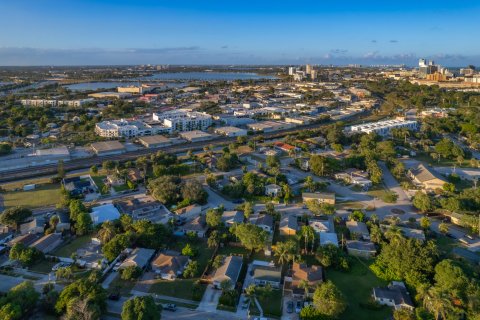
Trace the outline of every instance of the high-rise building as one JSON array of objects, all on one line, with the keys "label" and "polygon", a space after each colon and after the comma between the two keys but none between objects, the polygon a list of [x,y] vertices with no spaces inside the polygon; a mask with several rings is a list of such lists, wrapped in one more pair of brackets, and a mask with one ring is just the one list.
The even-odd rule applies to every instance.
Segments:
[{"label": "high-rise building", "polygon": [[311,80],[316,80],[317,76],[318,71],[317,73],[317,71],[312,69],[310,73],[310,76]]},{"label": "high-rise building", "polygon": [[309,74],[311,74],[312,70],[312,66],[309,64],[307,64],[306,67],[306,72],[307,76]]},{"label": "high-rise building", "polygon": [[426,67],[427,65],[427,60],[425,59],[419,59],[419,64],[418,62],[419,67]]},{"label": "high-rise building", "polygon": [[289,67],[288,70],[288,74],[291,76],[295,74],[296,70],[296,68],[294,67]]}]

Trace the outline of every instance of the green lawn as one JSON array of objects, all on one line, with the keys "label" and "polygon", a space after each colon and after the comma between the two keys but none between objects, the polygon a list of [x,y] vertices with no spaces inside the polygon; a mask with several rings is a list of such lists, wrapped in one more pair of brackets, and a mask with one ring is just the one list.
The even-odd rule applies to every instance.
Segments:
[{"label": "green lawn", "polygon": [[117,186],[115,186],[113,187],[116,192],[121,192],[129,189],[127,185],[125,184]]},{"label": "green lawn", "polygon": [[441,254],[448,256],[457,245],[456,241],[448,237],[441,235],[437,235],[435,242]]},{"label": "green lawn", "polygon": [[219,255],[229,256],[230,255],[244,255],[242,256],[247,257],[250,255],[250,251],[246,249],[243,247],[226,246],[219,249],[217,253]]},{"label": "green lawn", "polygon": [[77,237],[64,245],[58,248],[54,251],[53,250],[52,255],[63,257],[71,257],[72,253],[76,253],[78,249],[83,247],[88,244],[91,240],[91,235],[84,235],[86,236]]},{"label": "green lawn", "polygon": [[35,190],[27,191],[13,191],[7,192],[2,195],[4,202],[5,208],[20,206],[32,209],[33,208],[43,207],[57,204],[61,196],[60,185],[58,184],[48,184],[37,187]]},{"label": "green lawn", "polygon": [[371,301],[372,290],[374,287],[387,286],[386,282],[376,277],[370,270],[368,266],[371,262],[364,260],[353,258],[349,272],[343,272],[330,269],[326,271],[326,279],[332,281],[341,291],[347,300],[348,306],[346,311],[342,314],[341,319],[344,320],[383,320],[391,317],[392,311],[389,307],[383,307],[378,310],[373,310],[362,306],[361,304],[365,304]]},{"label": "green lawn", "polygon": [[271,294],[267,297],[261,296],[257,297],[258,300],[263,310],[264,316],[269,317],[281,317],[282,313],[282,290],[272,290]]},{"label": "green lawn", "polygon": [[94,181],[98,188],[101,194],[106,194],[103,191],[104,184],[103,180],[107,177],[103,175],[100,176],[92,176],[93,181]]},{"label": "green lawn", "polygon": [[29,268],[30,271],[47,274],[51,272],[52,271],[52,267],[58,263],[58,262],[51,261],[47,260],[42,260]]},{"label": "green lawn", "polygon": [[121,280],[119,272],[117,276],[112,282],[111,281],[108,291],[118,293],[123,296],[128,296],[135,285],[136,281]]},{"label": "green lawn", "polygon": [[[197,255],[191,259],[198,262],[199,266],[199,273],[203,272],[210,261],[211,263],[213,253],[213,249],[208,248],[207,244],[206,239],[197,239],[196,241],[190,244],[197,253]],[[175,250],[181,253],[182,250],[188,242],[185,238],[181,238],[176,242],[170,246],[170,249]]]},{"label": "green lawn", "polygon": [[194,282],[199,279],[178,279],[174,281],[162,280],[157,280],[150,288],[150,293],[153,293],[166,296],[184,299],[196,301],[200,301],[206,288],[206,285],[202,285],[202,291],[201,295],[197,295],[201,298],[199,299],[194,299],[193,290]]}]

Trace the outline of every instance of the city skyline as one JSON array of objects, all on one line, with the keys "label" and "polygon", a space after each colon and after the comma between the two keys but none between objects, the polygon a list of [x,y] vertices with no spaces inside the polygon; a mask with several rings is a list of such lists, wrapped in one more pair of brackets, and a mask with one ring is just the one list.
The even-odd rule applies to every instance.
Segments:
[{"label": "city skyline", "polygon": [[0,28],[10,31],[0,34],[0,65],[76,65],[173,64],[302,64],[307,63],[330,65],[360,64],[365,65],[400,64],[416,66],[419,58],[432,59],[443,66],[461,66],[480,63],[480,44],[471,41],[476,20],[470,18],[480,13],[480,4],[464,1],[453,3],[445,1],[402,2],[401,7],[378,1],[370,1],[361,4],[351,1],[338,4],[303,1],[288,4],[269,1],[232,3],[183,1],[179,4],[172,1],[159,3],[155,1],[72,1],[60,6],[53,0],[35,1],[28,0],[0,4]]}]

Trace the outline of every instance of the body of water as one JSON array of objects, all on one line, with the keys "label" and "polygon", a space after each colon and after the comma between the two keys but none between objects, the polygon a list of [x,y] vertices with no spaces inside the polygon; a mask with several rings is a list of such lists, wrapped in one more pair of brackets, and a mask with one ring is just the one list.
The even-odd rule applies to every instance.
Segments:
[{"label": "body of water", "polygon": [[[66,85],[63,86],[66,88],[73,91],[80,91],[99,90],[103,89],[108,90],[115,89],[120,86],[136,86],[140,83],[138,81],[126,82],[108,82],[89,82]],[[185,85],[181,83],[166,83],[165,86],[168,87],[181,87]]]},{"label": "body of water", "polygon": [[220,80],[226,81],[241,80],[249,80],[270,79],[274,79],[277,77],[265,75],[261,75],[254,73],[238,72],[179,72],[177,73],[158,73],[153,75],[153,76],[142,78],[146,80],[150,79],[161,80],[213,80],[211,81]]},{"label": "body of water", "polygon": [[[139,81],[159,80],[172,81],[190,81],[194,80],[211,81],[219,81],[248,80],[271,79],[276,79],[276,76],[260,75],[255,73],[239,72],[180,72],[176,73],[157,73],[151,76],[138,78]],[[120,86],[136,86],[139,82],[135,79],[131,79],[132,81],[125,82],[113,81],[108,81],[88,82],[66,85],[64,87],[73,91],[80,91],[99,90],[103,89],[108,90],[114,89]],[[185,86],[185,84],[176,82],[177,83],[164,83],[168,87],[180,87]]]}]

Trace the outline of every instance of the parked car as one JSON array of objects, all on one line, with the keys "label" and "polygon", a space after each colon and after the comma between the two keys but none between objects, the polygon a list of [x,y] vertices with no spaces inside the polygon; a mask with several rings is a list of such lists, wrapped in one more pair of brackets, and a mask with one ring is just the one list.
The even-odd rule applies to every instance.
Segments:
[{"label": "parked car", "polygon": [[294,309],[294,305],[293,301],[288,301],[286,311],[287,309],[287,313],[293,313]]},{"label": "parked car", "polygon": [[110,300],[118,301],[120,298],[120,294],[118,293],[111,293],[108,297],[109,301]]},{"label": "parked car", "polygon": [[302,308],[303,308],[303,305],[301,301],[297,301],[296,304],[295,311],[296,313],[300,313]]},{"label": "parked car", "polygon": [[58,263],[52,267],[52,271],[56,271],[61,268],[65,268],[70,266],[73,264],[69,262],[60,262]]},{"label": "parked car", "polygon": [[169,311],[175,312],[177,309],[176,305],[174,304],[166,304],[162,305],[163,309]]}]

